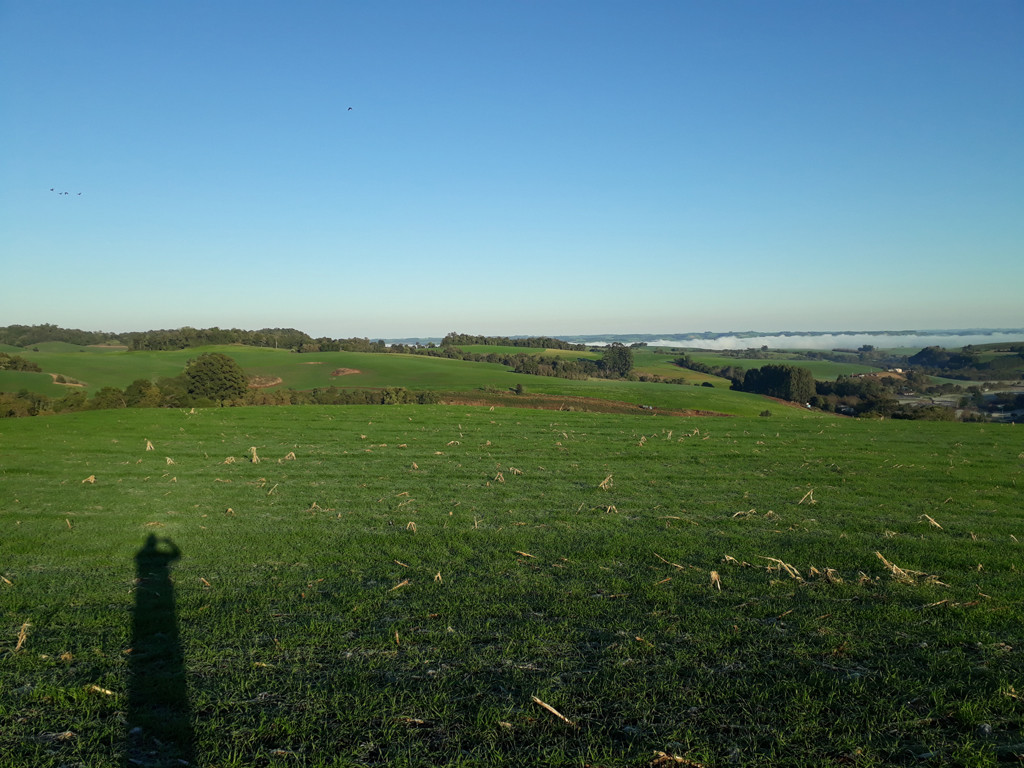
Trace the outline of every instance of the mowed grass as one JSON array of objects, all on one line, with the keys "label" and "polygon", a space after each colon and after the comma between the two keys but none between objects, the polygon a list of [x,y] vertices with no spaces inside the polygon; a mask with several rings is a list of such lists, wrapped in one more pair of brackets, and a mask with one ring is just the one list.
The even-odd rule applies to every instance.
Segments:
[{"label": "mowed grass", "polygon": [[[1019,489],[1024,481],[1024,444],[1013,426],[820,419],[671,418],[433,406],[108,411],[6,421],[0,425],[0,748],[4,766],[173,765],[179,757],[208,766],[505,765],[593,766],[718,765],[995,765],[1024,753],[1024,598]],[[144,543],[153,534],[181,550],[161,596],[136,579]],[[139,652],[143,611],[159,625],[168,653]],[[176,687],[180,700],[146,686],[150,673]],[[667,762],[657,751],[691,761]]]}]

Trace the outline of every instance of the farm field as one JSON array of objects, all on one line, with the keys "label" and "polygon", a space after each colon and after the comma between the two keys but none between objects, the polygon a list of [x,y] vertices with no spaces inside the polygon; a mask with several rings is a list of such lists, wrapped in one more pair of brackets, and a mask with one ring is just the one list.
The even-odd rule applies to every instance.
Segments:
[{"label": "farm field", "polygon": [[[767,408],[782,418],[809,417],[802,410],[750,394],[687,386],[599,379],[580,381],[516,374],[503,365],[455,360],[418,355],[339,352],[296,354],[284,350],[239,346],[214,346],[172,351],[129,351],[61,344],[56,351],[49,351],[50,344],[39,344],[40,351],[22,350],[19,354],[39,364],[46,373],[0,372],[0,391],[16,391],[25,388],[55,397],[67,392],[67,386],[54,384],[50,374],[61,374],[84,383],[83,389],[91,394],[105,386],[124,388],[137,378],[153,379],[180,374],[189,360],[207,352],[219,352],[233,357],[249,376],[257,376],[268,382],[280,381],[269,388],[373,388],[400,386],[415,390],[432,390],[448,396],[487,389],[506,391],[521,383],[529,393],[619,401],[671,410],[703,410],[735,415],[756,415]],[[696,383],[709,377],[687,371],[693,375]]]},{"label": "farm field", "polygon": [[305,407],[104,411],[0,421],[0,750],[6,766],[285,766],[448,765],[645,766],[996,766],[1024,756],[1024,600],[1020,487],[1024,481],[1024,442],[1011,425],[798,418],[678,418],[443,406]]},{"label": "farm field", "polygon": [[[189,360],[209,352],[223,353],[235,359],[249,375],[282,380],[278,386],[300,389],[335,386],[358,388],[405,386],[421,389],[447,389],[490,385],[509,387],[512,375],[504,366],[414,355],[337,352],[298,354],[288,351],[237,345],[211,346],[169,351],[134,351],[60,344],[39,344],[40,351],[22,350],[17,353],[41,366],[45,372],[69,376],[84,383],[87,391],[93,392],[104,386],[123,388],[138,378],[154,379],[179,375]],[[11,372],[0,372],[0,391],[10,391],[5,378]],[[349,372],[342,376],[331,374],[341,369]]]}]

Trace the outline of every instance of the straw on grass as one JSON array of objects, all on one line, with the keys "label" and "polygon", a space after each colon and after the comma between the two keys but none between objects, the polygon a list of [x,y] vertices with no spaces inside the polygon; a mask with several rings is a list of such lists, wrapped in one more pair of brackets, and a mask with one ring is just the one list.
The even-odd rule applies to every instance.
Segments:
[{"label": "straw on grass", "polygon": [[31,625],[29,622],[25,622],[20,628],[16,645],[14,649],[14,654],[20,651],[26,642],[28,634],[28,630]]},{"label": "straw on grass", "polygon": [[[777,564],[775,569],[780,571],[785,570],[790,577],[794,579],[800,579],[801,575],[797,569],[791,565],[785,563],[781,560],[776,558],[761,556],[757,556],[761,559],[764,559]],[[770,566],[768,570],[773,570]]]},{"label": "straw on grass", "polygon": [[533,702],[537,704],[563,721],[571,726],[576,726],[573,722],[553,707],[535,696],[531,696]]},{"label": "straw on grass", "polygon": [[656,557],[663,562],[672,566],[680,570],[684,570],[684,567],[676,563],[669,561],[658,554],[658,553],[654,552],[655,557]]},{"label": "straw on grass", "polygon": [[657,768],[663,765],[672,763],[680,765],[684,768],[705,768],[704,764],[700,763],[678,756],[655,750],[655,759],[649,764],[649,768]]}]

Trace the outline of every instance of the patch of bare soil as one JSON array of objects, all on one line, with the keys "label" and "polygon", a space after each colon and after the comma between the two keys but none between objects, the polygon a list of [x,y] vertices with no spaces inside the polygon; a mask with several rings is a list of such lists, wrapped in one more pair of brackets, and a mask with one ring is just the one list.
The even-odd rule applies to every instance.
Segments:
[{"label": "patch of bare soil", "polygon": [[342,376],[361,373],[361,371],[357,369],[345,368],[337,368],[330,373],[331,376]]},{"label": "patch of bare soil", "polygon": [[872,379],[886,379],[905,380],[906,377],[902,374],[891,371],[882,371],[876,373],[866,374],[862,377]]},{"label": "patch of bare soil", "polygon": [[499,393],[452,393],[441,396],[440,403],[448,405],[497,406],[547,410],[632,414],[641,413],[681,417],[696,416],[730,416],[722,413],[698,410],[672,410],[639,405],[632,403],[575,396],[531,395],[519,395]]},{"label": "patch of bare soil", "polygon": [[86,385],[84,383],[70,380],[60,381],[57,380],[59,374],[51,373],[49,374],[55,384],[72,387],[83,387]]},{"label": "patch of bare soil", "polygon": [[261,377],[257,376],[249,379],[248,383],[248,387],[252,389],[257,389],[273,387],[283,383],[283,380],[279,377]]}]

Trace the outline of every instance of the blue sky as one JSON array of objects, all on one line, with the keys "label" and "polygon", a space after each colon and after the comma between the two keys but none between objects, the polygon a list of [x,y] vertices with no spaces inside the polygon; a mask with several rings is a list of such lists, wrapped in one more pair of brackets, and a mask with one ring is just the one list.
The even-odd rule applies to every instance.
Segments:
[{"label": "blue sky", "polygon": [[261,2],[0,2],[0,325],[49,322],[97,331],[175,327],[294,327],[318,336],[440,336],[451,330],[489,334],[1024,327],[1024,5],[1019,2],[604,2]]}]

